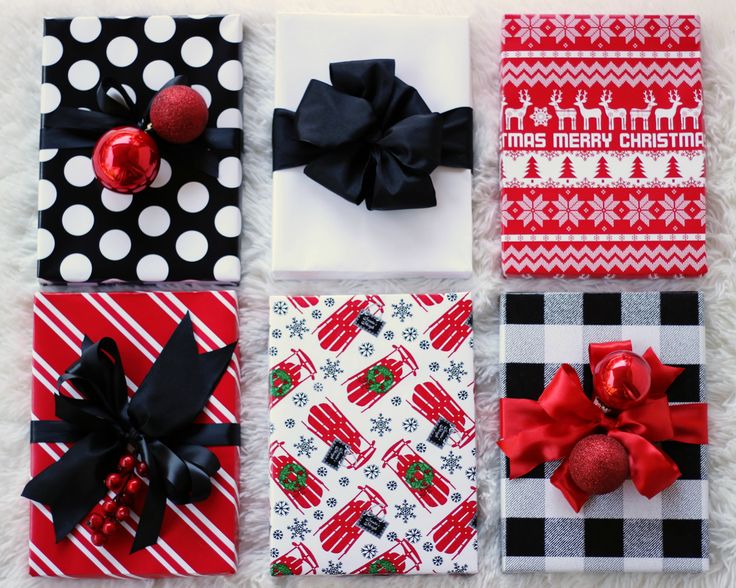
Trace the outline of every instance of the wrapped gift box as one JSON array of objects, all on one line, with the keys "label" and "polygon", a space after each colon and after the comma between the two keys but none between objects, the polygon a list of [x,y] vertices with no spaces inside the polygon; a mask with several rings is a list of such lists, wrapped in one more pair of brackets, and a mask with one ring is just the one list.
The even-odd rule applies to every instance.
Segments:
[{"label": "wrapped gift box", "polygon": [[473,389],[472,304],[469,294],[391,295],[272,297],[270,321],[270,421],[271,575],[342,574],[476,573],[477,567],[474,394]]},{"label": "wrapped gift box", "polygon": [[[241,147],[219,150],[219,175],[207,175],[196,164],[162,160],[159,174],[151,186],[137,195],[122,195],[105,190],[93,174],[90,147],[40,150],[38,277],[45,282],[155,282],[193,280],[208,282],[237,283],[240,279],[239,238],[241,225],[240,190],[242,176]],[[202,95],[209,107],[209,127],[243,129],[239,100],[244,76],[239,54],[243,27],[238,15],[197,18],[160,16],[124,18],[53,18],[45,19],[42,56],[41,127],[44,134],[46,117],[63,107],[97,109],[96,90],[99,82],[107,77],[117,80],[127,89],[142,112],[159,88],[176,75],[185,75],[190,85]]]},{"label": "wrapped gift box", "polygon": [[[440,166],[430,175],[436,191],[437,207],[393,211],[367,210],[365,204],[355,206],[304,175],[303,166],[277,171],[273,174],[273,271],[277,277],[336,277],[438,276],[457,277],[470,275],[472,268],[471,171]],[[311,78],[329,82],[329,65],[333,62],[385,58],[395,59],[397,76],[418,91],[433,112],[442,112],[471,104],[468,21],[464,18],[416,16],[330,15],[282,14],[277,17],[276,37],[275,106],[295,111]]]},{"label": "wrapped gift box", "polygon": [[501,74],[502,109],[501,146],[502,264],[505,275],[566,276],[691,276],[706,273],[705,228],[705,159],[699,17],[690,15],[507,15],[503,27]]},{"label": "wrapped gift box", "polygon": [[[661,444],[683,474],[673,485],[649,500],[638,493],[630,479],[612,493],[593,496],[577,514],[549,479],[560,462],[549,462],[516,479],[508,479],[508,459],[502,458],[501,510],[502,522],[502,565],[505,572],[554,571],[700,571],[708,569],[708,499],[707,446],[668,441]],[[703,302],[701,294],[694,292],[589,293],[505,294],[501,300],[500,392],[503,397],[537,399],[562,363],[568,363],[579,373],[586,395],[592,392],[592,378],[588,364],[588,343],[631,340],[633,349],[642,352],[650,345],[664,364],[685,368],[667,391],[670,404],[705,402]]]},{"label": "wrapped gift box", "polygon": [[[79,356],[84,334],[94,341],[111,336],[118,345],[125,371],[129,393],[134,393],[175,328],[188,311],[193,321],[195,337],[200,354],[238,340],[237,301],[234,291],[207,292],[67,293],[36,294],[34,308],[32,420],[55,420],[54,395],[57,391],[57,379]],[[94,576],[145,577],[220,574],[234,574],[237,566],[239,447],[235,446],[208,447],[219,459],[221,468],[212,479],[212,492],[205,501],[181,505],[168,502],[157,544],[131,554],[131,546],[138,522],[137,514],[100,548],[92,544],[90,531],[79,524],[71,534],[56,543],[49,507],[32,501],[30,517],[30,574],[41,576],[86,577]],[[201,414],[196,419],[196,423],[237,423],[239,412],[239,369],[236,353]],[[71,445],[61,443],[33,443],[31,447],[31,472],[34,477],[62,456]],[[62,394],[74,394],[68,383],[62,387]]]}]

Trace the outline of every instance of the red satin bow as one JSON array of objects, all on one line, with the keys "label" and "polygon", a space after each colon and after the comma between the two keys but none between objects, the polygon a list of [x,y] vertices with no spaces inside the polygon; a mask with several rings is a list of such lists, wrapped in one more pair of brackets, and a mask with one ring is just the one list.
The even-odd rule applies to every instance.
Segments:
[{"label": "red satin bow", "polygon": [[[589,497],[571,479],[566,458],[576,443],[589,434],[603,431],[620,442],[628,451],[631,480],[639,492],[649,499],[670,486],[681,474],[675,462],[654,443],[669,440],[697,444],[707,444],[707,405],[703,403],[669,405],[665,391],[683,370],[663,364],[650,347],[643,355],[651,369],[651,389],[643,403],[609,417],[585,395],[576,372],[569,364],[563,364],[538,400],[502,398],[500,402],[501,440],[497,443],[510,461],[510,479],[522,476],[543,462],[564,459],[550,480],[564,495],[577,513]],[[592,344],[588,347],[591,370],[611,351],[632,350],[630,341]]]}]

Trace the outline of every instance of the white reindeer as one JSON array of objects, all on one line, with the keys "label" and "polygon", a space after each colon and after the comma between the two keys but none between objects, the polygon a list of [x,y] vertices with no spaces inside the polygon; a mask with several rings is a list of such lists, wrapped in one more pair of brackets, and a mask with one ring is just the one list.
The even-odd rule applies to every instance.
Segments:
[{"label": "white reindeer", "polygon": [[656,130],[660,130],[661,126],[661,120],[666,119],[668,123],[667,128],[669,130],[673,130],[674,122],[674,118],[678,107],[681,103],[681,99],[677,90],[670,90],[668,93],[668,98],[671,104],[669,108],[659,108],[655,109]]},{"label": "white reindeer", "polygon": [[527,90],[519,90],[519,99],[521,102],[521,108],[514,108],[506,107],[504,111],[506,130],[511,130],[511,120],[516,118],[518,130],[523,130],[523,122],[526,112],[526,111],[532,102],[529,94]]},{"label": "white reindeer", "polygon": [[694,90],[694,98],[696,102],[696,106],[692,108],[684,107],[680,109],[680,116],[681,126],[683,130],[686,128],[686,120],[690,117],[693,121],[693,127],[695,130],[699,129],[699,120],[702,110],[702,94],[701,90]]},{"label": "white reindeer", "polygon": [[568,118],[571,122],[571,130],[576,130],[576,125],[577,111],[573,108],[564,109],[559,107],[562,100],[562,90],[553,90],[549,105],[553,107],[558,119],[558,130],[564,130],[564,121]]},{"label": "white reindeer", "polygon": [[646,105],[643,109],[632,108],[630,111],[631,127],[631,131],[636,130],[636,120],[642,120],[643,122],[642,126],[644,131],[649,129],[649,120],[651,111],[656,104],[655,98],[652,90],[645,90],[643,94]]},{"label": "white reindeer", "polygon": [[615,130],[615,120],[618,119],[621,121],[621,129],[626,131],[626,116],[627,112],[625,108],[610,108],[609,106],[612,100],[612,92],[609,90],[602,90],[600,105],[604,108],[608,121],[608,130]]},{"label": "white reindeer", "polygon": [[596,130],[601,130],[601,110],[597,108],[587,108],[584,106],[587,100],[587,92],[580,90],[577,93],[575,103],[578,107],[583,118],[583,124],[584,130],[589,130],[590,120],[593,119],[596,123]]}]

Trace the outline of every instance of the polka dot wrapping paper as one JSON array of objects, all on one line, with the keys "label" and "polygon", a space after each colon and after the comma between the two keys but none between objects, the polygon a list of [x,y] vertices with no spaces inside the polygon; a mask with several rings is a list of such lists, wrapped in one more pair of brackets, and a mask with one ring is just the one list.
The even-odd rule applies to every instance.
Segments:
[{"label": "polka dot wrapping paper", "polygon": [[[162,158],[160,170],[152,186],[134,195],[117,194],[103,188],[92,172],[91,148],[40,149],[38,256],[38,276],[45,283],[97,282],[153,282],[194,280],[204,282],[237,283],[240,277],[239,238],[241,230],[240,185],[242,180],[241,147],[219,150],[217,178],[204,172],[200,167]],[[42,130],[47,115],[63,107],[97,109],[96,92],[99,81],[109,77],[121,83],[142,111],[159,89],[176,75],[186,75],[189,84],[202,95],[209,108],[208,127],[243,129],[240,103],[243,75],[240,53],[242,26],[239,15],[199,17],[59,18],[45,19],[42,55],[43,74],[40,95]]]}]

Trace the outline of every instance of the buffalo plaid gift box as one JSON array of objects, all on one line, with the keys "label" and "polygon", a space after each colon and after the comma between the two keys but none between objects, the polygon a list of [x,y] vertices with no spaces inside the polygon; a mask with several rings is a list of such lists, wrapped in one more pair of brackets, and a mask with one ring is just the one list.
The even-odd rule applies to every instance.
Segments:
[{"label": "buffalo plaid gift box", "polygon": [[240,138],[210,154],[205,172],[202,152],[186,151],[193,145],[169,146],[162,153],[161,167],[152,185],[136,195],[118,194],[105,189],[94,176],[91,158],[93,143],[103,132],[90,136],[92,145],[74,146],[79,137],[64,137],[64,148],[44,147],[44,141],[54,141],[60,128],[50,128],[50,121],[66,108],[99,110],[97,90],[101,82],[119,82],[142,114],[156,92],[174,77],[184,75],[188,84],[203,96],[209,108],[208,132],[229,129],[239,138],[243,124],[239,99],[244,77],[239,55],[243,28],[239,16],[176,17],[162,16],[119,18],[45,18],[42,51],[40,183],[38,193],[38,278],[49,283],[121,281],[126,282],[192,281],[234,283],[240,280],[239,239],[241,226],[240,189],[242,174]]},{"label": "buffalo plaid gift box", "polygon": [[[502,565],[505,572],[554,571],[700,571],[708,569],[708,503],[707,446],[667,441],[661,447],[679,468],[682,475],[669,487],[649,500],[637,492],[630,479],[612,493],[591,497],[577,514],[550,479],[560,462],[549,462],[516,479],[509,479],[509,461],[502,458],[501,503],[502,529]],[[685,369],[666,391],[670,404],[705,402],[703,302],[701,294],[694,292],[589,293],[504,294],[501,299],[500,396],[536,400],[563,363],[570,364],[581,378],[586,395],[591,395],[592,378],[588,363],[588,344],[629,339],[638,353],[650,346],[664,364]]]},{"label": "buffalo plaid gift box", "polygon": [[469,294],[272,297],[270,328],[270,439],[271,559],[271,575],[476,573],[477,567],[477,541],[472,330],[472,303]]},{"label": "buffalo plaid gift box", "polygon": [[[94,342],[109,336],[118,345],[129,396],[133,398],[172,333],[186,316],[190,317],[199,354],[224,347],[238,339],[237,300],[233,291],[206,292],[70,293],[36,294],[34,308],[32,420],[61,425],[54,408],[56,394],[81,398],[70,381],[57,388],[57,381],[79,357],[85,335]],[[140,504],[131,505],[129,518],[101,547],[92,543],[91,532],[80,523],[57,543],[51,518],[54,507],[32,501],[30,512],[29,563],[31,575],[71,577],[146,577],[224,574],[234,574],[237,564],[239,448],[234,440],[232,445],[206,447],[219,459],[220,468],[212,478],[209,498],[195,503],[179,504],[167,501],[157,543],[131,554],[133,538],[143,519]],[[206,404],[195,420],[195,427],[221,423],[219,427],[237,427],[239,411],[239,372],[236,354],[224,359],[223,374]],[[75,447],[75,443],[39,442],[31,444],[31,474],[37,476]]]}]

